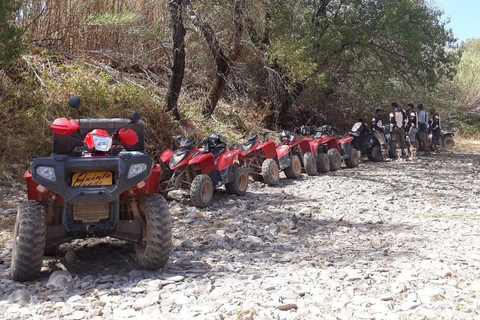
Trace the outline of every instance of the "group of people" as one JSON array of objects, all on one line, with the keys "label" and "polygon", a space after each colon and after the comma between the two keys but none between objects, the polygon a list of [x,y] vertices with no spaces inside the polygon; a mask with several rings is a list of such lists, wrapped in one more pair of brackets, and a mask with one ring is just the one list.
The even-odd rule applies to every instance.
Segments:
[{"label": "group of people", "polygon": [[[429,121],[429,115],[422,104],[417,104],[418,111],[415,110],[415,106],[410,103],[404,110],[396,101],[391,104],[392,110],[389,116],[390,130],[394,140],[397,142],[401,150],[401,157],[404,159],[413,160],[417,160],[417,136],[420,148],[426,155],[430,155],[430,144],[428,140],[428,133],[432,132],[432,141],[433,149],[438,152],[437,142],[441,136],[440,121],[440,117],[433,107],[430,112],[432,118]],[[371,123],[371,130],[380,143],[382,148],[382,154],[384,159],[390,159],[383,128],[382,117],[382,109],[377,109]]]}]

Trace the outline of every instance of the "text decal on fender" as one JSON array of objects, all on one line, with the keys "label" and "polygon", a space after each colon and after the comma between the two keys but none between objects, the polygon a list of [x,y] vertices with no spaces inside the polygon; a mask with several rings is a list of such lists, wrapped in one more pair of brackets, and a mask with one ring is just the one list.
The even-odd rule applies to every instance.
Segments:
[{"label": "text decal on fender", "polygon": [[71,186],[76,187],[98,186],[113,185],[113,176],[112,172],[107,172],[103,171],[101,172],[82,172],[74,173],[72,179]]}]

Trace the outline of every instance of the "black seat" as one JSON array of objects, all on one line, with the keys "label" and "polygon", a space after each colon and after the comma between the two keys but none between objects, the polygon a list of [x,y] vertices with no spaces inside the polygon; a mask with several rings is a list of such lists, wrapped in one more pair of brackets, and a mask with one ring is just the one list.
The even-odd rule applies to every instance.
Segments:
[{"label": "black seat", "polygon": [[253,141],[257,140],[257,135],[255,134],[249,134],[251,135],[247,135],[245,138],[246,140],[250,142]]},{"label": "black seat", "polygon": [[190,139],[185,139],[187,140],[182,140],[180,143],[180,145],[182,148],[189,149],[193,148],[195,141]]},{"label": "black seat", "polygon": [[226,146],[217,146],[213,147],[209,147],[209,152],[212,153],[215,159],[222,154],[226,150]]},{"label": "black seat", "polygon": [[227,146],[225,142],[221,141],[221,139],[220,134],[215,133],[210,135],[207,139],[207,150],[205,151],[212,153],[214,157],[215,158],[216,158],[225,151]]}]

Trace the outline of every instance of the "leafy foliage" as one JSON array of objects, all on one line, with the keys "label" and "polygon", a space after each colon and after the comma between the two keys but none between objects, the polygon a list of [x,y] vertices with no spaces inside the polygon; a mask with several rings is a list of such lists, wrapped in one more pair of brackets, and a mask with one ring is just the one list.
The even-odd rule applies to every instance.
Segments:
[{"label": "leafy foliage", "polygon": [[[285,1],[281,6],[275,6],[274,23],[271,57],[287,71],[292,79],[310,87],[299,95],[298,103],[309,105],[312,121],[340,119],[347,122],[360,115],[371,105],[385,105],[390,99],[397,99],[406,103],[433,89],[445,78],[453,78],[458,57],[457,52],[446,48],[455,46],[455,40],[451,31],[447,29],[439,11],[431,7],[423,0],[388,0],[384,1],[338,0],[318,0],[316,1]],[[308,81],[321,74],[324,81]],[[278,59],[280,52],[289,59]],[[292,108],[293,112],[297,113],[298,109]]]},{"label": "leafy foliage", "polygon": [[4,67],[13,59],[19,55],[22,47],[21,38],[22,30],[14,24],[15,16],[21,6],[21,1],[4,0],[0,0],[0,68]]}]

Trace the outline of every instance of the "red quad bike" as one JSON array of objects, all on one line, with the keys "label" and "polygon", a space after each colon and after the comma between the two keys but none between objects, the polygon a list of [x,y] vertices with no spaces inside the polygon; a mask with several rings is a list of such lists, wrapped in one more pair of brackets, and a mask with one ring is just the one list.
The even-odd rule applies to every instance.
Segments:
[{"label": "red quad bike", "polygon": [[195,141],[181,138],[180,149],[173,151],[166,149],[159,158],[168,171],[167,180],[161,182],[161,191],[165,196],[169,191],[177,189],[186,189],[190,191],[191,200],[193,205],[200,208],[208,207],[212,202],[214,190],[224,185],[229,194],[245,195],[248,185],[248,173],[237,161],[241,150],[227,150],[227,144],[222,142],[220,134],[214,133],[209,136],[204,142],[204,149],[195,148]]},{"label": "red quad bike", "polygon": [[[76,238],[99,237],[109,236],[133,242],[139,266],[144,269],[155,270],[163,267],[168,262],[172,238],[171,217],[165,200],[158,192],[160,169],[144,151],[144,123],[140,121],[138,114],[134,113],[130,119],[92,119],[70,120],[63,118],[56,119],[51,126],[53,133],[53,154],[49,157],[36,158],[24,176],[27,183],[28,200],[19,206],[15,225],[11,268],[14,280],[26,281],[35,279],[41,270],[44,253],[57,250],[59,244]],[[80,100],[77,96],[69,100],[70,107],[80,110]]]},{"label": "red quad bike", "polygon": [[[316,128],[316,133],[314,137],[310,142],[313,153],[315,149],[317,155],[322,153],[328,156],[330,168],[331,171],[336,171],[341,169],[341,163],[343,159],[347,167],[352,168],[357,167],[360,161],[360,158],[357,150],[352,145],[353,137],[349,136],[341,137],[333,134],[334,128],[330,125],[326,125]],[[317,166],[319,163],[318,159],[324,160],[324,157],[317,157]],[[319,167],[319,171],[321,172],[320,167],[325,171],[326,167],[325,165]]]},{"label": "red quad bike", "polygon": [[264,137],[263,142],[259,141],[256,134],[251,134],[245,137],[246,142],[241,145],[240,149],[240,153],[238,156],[240,162],[247,170],[254,180],[262,181],[269,185],[274,185],[278,184],[279,178],[279,169],[276,150],[274,142],[266,140],[269,133],[265,132],[258,133]]},{"label": "red quad bike", "polygon": [[314,156],[311,151],[310,145],[307,139],[301,139],[299,140],[287,130],[282,130],[280,133],[280,145],[278,145],[276,150],[279,163],[279,169],[285,173],[286,177],[295,179],[300,177],[303,168],[307,175],[312,176],[317,175],[317,168]]}]

